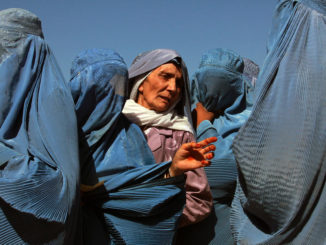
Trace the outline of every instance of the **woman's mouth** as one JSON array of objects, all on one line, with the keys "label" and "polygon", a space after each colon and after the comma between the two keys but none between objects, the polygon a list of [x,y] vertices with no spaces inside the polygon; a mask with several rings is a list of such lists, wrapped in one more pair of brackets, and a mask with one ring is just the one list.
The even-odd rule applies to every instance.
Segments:
[{"label": "woman's mouth", "polygon": [[171,98],[162,96],[160,96],[161,99],[167,103],[170,103]]}]

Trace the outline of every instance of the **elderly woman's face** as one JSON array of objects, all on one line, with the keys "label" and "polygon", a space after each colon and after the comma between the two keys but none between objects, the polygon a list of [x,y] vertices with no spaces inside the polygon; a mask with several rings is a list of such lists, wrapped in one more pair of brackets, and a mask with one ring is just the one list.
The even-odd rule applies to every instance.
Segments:
[{"label": "elderly woman's face", "polygon": [[171,63],[167,63],[162,65],[155,69],[150,74],[138,88],[139,93],[137,103],[148,109],[153,110],[157,112],[163,112],[169,109],[180,97],[183,86],[183,81],[181,69]]}]

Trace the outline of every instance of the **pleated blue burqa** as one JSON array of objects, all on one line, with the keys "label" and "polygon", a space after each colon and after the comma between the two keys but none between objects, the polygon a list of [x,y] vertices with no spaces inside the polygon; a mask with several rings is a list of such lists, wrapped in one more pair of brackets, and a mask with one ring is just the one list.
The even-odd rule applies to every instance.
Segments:
[{"label": "pleated blue burqa", "polygon": [[231,224],[235,239],[238,244],[326,244],[326,191],[325,187],[326,169],[326,68],[326,56],[324,47],[326,42],[326,1],[297,0],[284,0],[279,2],[275,12],[272,28],[268,45],[268,53],[257,82],[260,89],[257,99],[250,117],[235,139],[233,148],[238,166],[239,178],[235,197],[232,206]]},{"label": "pleated blue burqa", "polygon": [[23,9],[7,9],[0,12],[0,138],[0,244],[72,244],[76,242],[75,237],[78,228],[79,202],[79,169],[77,123],[74,108],[74,103],[68,86],[65,82],[55,59],[51,51],[43,38],[40,20],[33,14]]},{"label": "pleated blue burqa", "polygon": [[115,51],[99,49],[90,49],[79,54],[72,64],[70,85],[75,104],[80,135],[81,182],[83,186],[83,238],[85,244],[171,244],[177,227],[177,222],[185,202],[184,183],[183,177],[164,179],[163,177],[172,162],[156,164],[152,153],[140,128],[135,124],[130,122],[121,112],[128,94],[129,81],[127,68],[122,58]]},{"label": "pleated blue burqa", "polygon": [[207,110],[216,114],[212,122],[205,120],[197,127],[197,141],[214,136],[219,139],[213,144],[217,147],[214,153],[214,157],[211,161],[211,165],[205,169],[213,197],[213,202],[214,206],[210,216],[201,222],[192,226],[180,230],[181,238],[178,242],[180,244],[218,244],[225,245],[234,243],[231,232],[229,220],[231,204],[236,184],[237,174],[236,163],[231,148],[233,140],[241,126],[245,123],[250,113],[252,104],[247,101],[248,93],[252,94],[254,86],[251,84],[252,72],[248,69],[246,79],[243,74],[244,68],[244,61],[238,54],[230,50],[218,48],[205,52],[202,56],[199,67],[195,72],[191,80],[191,85],[192,109],[196,107],[197,102],[201,102]]}]

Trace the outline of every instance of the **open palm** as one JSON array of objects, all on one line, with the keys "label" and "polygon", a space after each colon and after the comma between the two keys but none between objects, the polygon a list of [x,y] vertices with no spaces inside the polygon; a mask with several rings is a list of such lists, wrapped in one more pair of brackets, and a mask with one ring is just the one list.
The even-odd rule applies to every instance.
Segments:
[{"label": "open palm", "polygon": [[218,139],[215,137],[211,137],[197,143],[196,142],[186,143],[182,145],[176,153],[172,161],[170,169],[170,173],[171,177],[179,175],[187,171],[196,169],[202,167],[211,165],[209,159],[212,159],[214,155],[212,151],[216,150],[215,149],[215,145],[210,145]]}]

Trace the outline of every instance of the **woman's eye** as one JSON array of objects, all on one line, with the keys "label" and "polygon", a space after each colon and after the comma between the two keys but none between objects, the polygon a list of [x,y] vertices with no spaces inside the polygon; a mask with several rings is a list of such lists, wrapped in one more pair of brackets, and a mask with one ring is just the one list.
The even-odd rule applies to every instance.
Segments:
[{"label": "woman's eye", "polygon": [[170,79],[170,76],[167,74],[161,74],[160,77],[165,80],[166,80],[166,81]]}]

